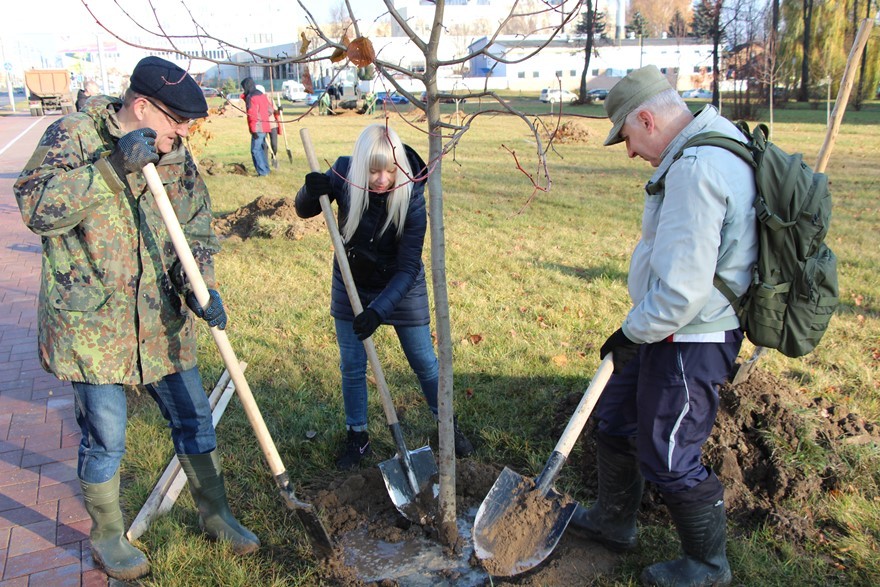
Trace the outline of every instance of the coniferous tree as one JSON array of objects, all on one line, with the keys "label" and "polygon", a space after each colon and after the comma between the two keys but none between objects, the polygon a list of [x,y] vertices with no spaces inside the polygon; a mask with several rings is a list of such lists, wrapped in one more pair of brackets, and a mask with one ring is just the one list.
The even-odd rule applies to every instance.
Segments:
[{"label": "coniferous tree", "polygon": [[673,16],[668,28],[668,36],[676,38],[682,38],[689,35],[687,23],[684,18],[681,12],[677,10]]},{"label": "coniferous tree", "polygon": [[721,23],[721,12],[723,0],[701,0],[695,6],[694,14],[691,27],[695,37],[711,40],[713,45],[713,96],[712,103],[717,107],[719,103],[718,85],[719,81],[718,72],[720,59],[719,50],[723,34]]}]

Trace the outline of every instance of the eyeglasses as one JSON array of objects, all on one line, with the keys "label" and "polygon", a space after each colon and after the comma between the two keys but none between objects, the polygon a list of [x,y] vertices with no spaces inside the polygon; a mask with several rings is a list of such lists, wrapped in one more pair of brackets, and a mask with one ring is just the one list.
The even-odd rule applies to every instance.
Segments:
[{"label": "eyeglasses", "polygon": [[189,119],[180,120],[174,115],[154,101],[149,98],[145,96],[144,98],[152,105],[170,119],[174,126],[180,126],[184,125],[188,127],[188,126],[192,124],[193,120]]}]

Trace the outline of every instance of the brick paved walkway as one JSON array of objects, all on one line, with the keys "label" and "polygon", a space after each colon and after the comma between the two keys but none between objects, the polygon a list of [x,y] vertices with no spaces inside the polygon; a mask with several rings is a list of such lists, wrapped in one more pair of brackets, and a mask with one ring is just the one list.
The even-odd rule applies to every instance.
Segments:
[{"label": "brick paved walkway", "polygon": [[73,388],[43,371],[38,361],[36,312],[41,254],[39,238],[27,230],[23,224],[11,190],[12,183],[50,120],[31,130],[15,144],[16,158],[11,158],[9,150],[0,162],[0,587],[79,587],[106,586],[109,580],[101,571],[94,568],[89,549],[88,532],[90,523],[82,502],[76,471],[77,446],[80,436],[73,414]]}]

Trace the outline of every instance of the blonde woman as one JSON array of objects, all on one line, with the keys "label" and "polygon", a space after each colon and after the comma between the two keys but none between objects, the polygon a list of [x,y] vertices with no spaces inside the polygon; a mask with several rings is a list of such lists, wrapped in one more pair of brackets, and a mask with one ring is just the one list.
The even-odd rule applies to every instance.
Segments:
[{"label": "blonde woman", "polygon": [[[326,194],[337,204],[339,225],[354,279],[365,311],[354,317],[338,265],[334,259],[332,278],[331,306],[340,354],[340,366],[347,432],[346,445],[336,462],[340,470],[355,470],[363,458],[371,454],[367,423],[366,353],[362,343],[382,324],[393,326],[409,363],[416,375],[429,408],[437,418],[438,362],[432,343],[426,282],[422,254],[427,223],[424,193],[427,170],[422,158],[409,146],[403,145],[395,131],[382,123],[365,127],[356,141],[351,157],[340,157],[326,173],[308,173],[295,201],[297,212],[303,219],[321,214],[319,196]],[[459,458],[473,453],[473,445],[455,426],[455,451]]]}]

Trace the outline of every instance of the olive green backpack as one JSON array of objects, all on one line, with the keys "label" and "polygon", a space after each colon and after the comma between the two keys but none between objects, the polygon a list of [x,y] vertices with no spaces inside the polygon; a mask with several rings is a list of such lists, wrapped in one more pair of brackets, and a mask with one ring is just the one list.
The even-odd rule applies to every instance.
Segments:
[{"label": "olive green backpack", "polygon": [[730,301],[749,340],[755,345],[775,349],[790,357],[799,357],[812,351],[821,339],[839,302],[839,294],[835,255],[824,241],[830,224],[832,204],[826,174],[815,172],[803,162],[801,154],[788,154],[769,141],[769,129],[762,123],[752,133],[744,121],[735,124],[749,140],[745,143],[716,132],[698,134],[688,140],[682,149],[695,146],[716,146],[734,153],[754,168],[757,194],[754,204],[757,220],[759,247],[752,282],[745,294],[739,297],[715,274],[714,285]]}]

